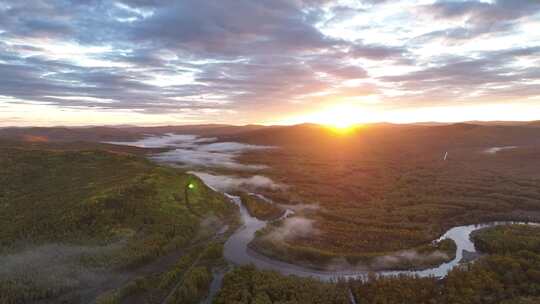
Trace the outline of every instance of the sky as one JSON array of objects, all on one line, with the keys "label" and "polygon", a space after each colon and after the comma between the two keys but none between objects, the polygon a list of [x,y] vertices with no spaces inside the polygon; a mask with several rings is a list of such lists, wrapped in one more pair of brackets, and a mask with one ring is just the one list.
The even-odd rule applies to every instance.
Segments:
[{"label": "sky", "polygon": [[335,0],[128,0],[110,1],[0,0],[0,126],[101,125],[134,124],[145,125],[217,123],[240,124],[291,124],[309,122],[339,125],[384,121],[393,122],[495,120],[540,120],[540,0]]}]

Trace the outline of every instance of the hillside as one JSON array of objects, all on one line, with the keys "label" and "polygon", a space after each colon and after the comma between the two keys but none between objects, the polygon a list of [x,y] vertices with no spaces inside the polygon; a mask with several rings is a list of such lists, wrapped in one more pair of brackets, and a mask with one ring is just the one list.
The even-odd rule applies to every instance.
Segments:
[{"label": "hillside", "polygon": [[[87,302],[110,290],[124,286],[136,277],[142,278],[146,275],[156,275],[153,280],[162,286],[151,291],[156,296],[168,292],[175,280],[212,241],[214,235],[226,225],[236,225],[235,209],[223,196],[209,189],[195,177],[171,168],[159,167],[135,155],[97,150],[78,150],[73,146],[71,151],[46,148],[24,147],[0,147],[0,165],[2,172],[0,179],[0,303],[14,303],[48,301]],[[195,185],[186,198],[184,190],[188,182]],[[206,277],[210,277],[209,268],[199,268]],[[183,259],[185,266],[174,266]]]}]

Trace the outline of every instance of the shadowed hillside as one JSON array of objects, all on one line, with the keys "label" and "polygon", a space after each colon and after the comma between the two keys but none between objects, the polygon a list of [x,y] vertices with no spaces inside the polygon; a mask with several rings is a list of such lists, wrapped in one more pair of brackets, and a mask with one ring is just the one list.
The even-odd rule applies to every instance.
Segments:
[{"label": "shadowed hillside", "polygon": [[[189,296],[193,301],[204,296],[211,278],[209,265],[201,254],[220,244],[214,242],[216,233],[224,227],[236,223],[235,209],[223,196],[209,189],[195,177],[174,169],[157,166],[142,158],[129,154],[87,149],[90,144],[63,144],[64,149],[70,146],[70,151],[58,149],[58,145],[36,147],[20,144],[0,147],[0,165],[2,172],[0,179],[0,303],[27,303],[41,301],[55,303],[61,300],[71,303],[89,302],[102,294],[125,285],[138,278],[137,285],[108,296],[119,299],[135,293],[143,300],[148,292],[156,303],[165,296],[188,269],[196,269],[205,278],[199,290]],[[184,190],[188,182],[194,185],[186,199]],[[220,258],[219,254],[212,254],[213,259]]]}]

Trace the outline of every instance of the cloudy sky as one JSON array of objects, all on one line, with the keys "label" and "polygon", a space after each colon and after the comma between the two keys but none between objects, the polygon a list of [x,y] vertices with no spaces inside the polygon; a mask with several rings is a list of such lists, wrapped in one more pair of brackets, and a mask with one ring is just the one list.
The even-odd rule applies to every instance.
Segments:
[{"label": "cloudy sky", "polygon": [[250,123],[351,122],[394,121],[525,120],[540,119],[540,0],[425,0],[386,1],[382,0],[176,0],[60,1],[46,0],[0,1],[0,125],[117,124]]}]

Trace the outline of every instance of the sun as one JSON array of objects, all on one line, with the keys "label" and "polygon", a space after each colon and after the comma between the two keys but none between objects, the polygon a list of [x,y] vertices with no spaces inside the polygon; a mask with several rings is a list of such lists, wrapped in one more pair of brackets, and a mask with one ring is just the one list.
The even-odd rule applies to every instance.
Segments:
[{"label": "sun", "polygon": [[301,115],[296,115],[283,120],[279,121],[280,124],[290,124],[313,123],[325,126],[337,133],[348,133],[360,127],[363,127],[367,120],[365,120],[368,114],[368,112],[357,104],[353,103],[334,103],[334,104],[323,107],[311,112]]},{"label": "sun", "polygon": [[337,121],[326,124],[329,126],[329,127],[341,130],[344,130],[352,128],[355,124],[355,123],[347,121]]},{"label": "sun", "polygon": [[353,105],[345,104],[340,105],[335,105],[323,110],[319,113],[319,117],[316,122],[323,124],[329,127],[334,130],[341,132],[346,132],[352,129],[360,123],[360,109]]}]

